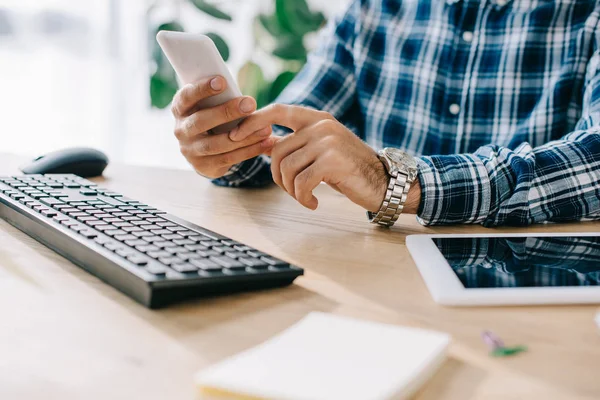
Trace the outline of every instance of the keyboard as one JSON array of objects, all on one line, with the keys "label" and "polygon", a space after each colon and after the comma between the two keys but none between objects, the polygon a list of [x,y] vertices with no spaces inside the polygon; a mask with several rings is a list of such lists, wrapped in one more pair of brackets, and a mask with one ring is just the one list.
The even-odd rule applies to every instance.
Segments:
[{"label": "keyboard", "polygon": [[289,285],[298,276],[304,274],[302,269],[251,247],[176,217],[149,205],[99,187],[92,182],[71,174],[47,174],[0,177],[0,217],[27,234],[145,306],[151,308],[158,308],[184,299]]}]

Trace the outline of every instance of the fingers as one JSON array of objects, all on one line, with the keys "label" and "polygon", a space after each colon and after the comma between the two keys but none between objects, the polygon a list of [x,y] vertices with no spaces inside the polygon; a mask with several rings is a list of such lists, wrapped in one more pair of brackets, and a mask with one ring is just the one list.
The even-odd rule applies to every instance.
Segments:
[{"label": "fingers", "polygon": [[[229,101],[217,106],[200,110],[182,119],[177,125],[175,132],[177,139],[181,141],[188,141],[206,132],[215,127],[223,124],[243,117],[253,112],[256,108],[256,101],[251,97],[240,97]],[[260,130],[264,125],[254,131]]]},{"label": "fingers", "polygon": [[307,167],[294,178],[294,183],[295,197],[298,202],[309,209],[314,210],[318,207],[318,200],[313,194],[314,189],[317,187],[324,178],[324,174],[319,162],[315,162]]},{"label": "fingers", "polygon": [[273,104],[256,112],[251,116],[247,118],[237,127],[230,132],[230,136],[232,140],[237,141],[242,140],[253,132],[265,126],[274,124],[284,126],[296,131],[304,127],[323,119],[334,119],[329,113],[298,106],[277,104]]},{"label": "fingers", "polygon": [[[274,182],[285,190],[287,190],[283,182],[280,162],[292,153],[305,146],[309,139],[307,135],[300,135],[294,134],[279,139],[278,143],[271,151],[271,169]],[[288,191],[289,194],[293,196],[293,191]]]},{"label": "fingers", "polygon": [[294,183],[296,176],[312,164],[317,158],[320,152],[309,144],[291,153],[281,160],[280,165],[281,180],[284,188],[292,197],[296,198],[295,191],[295,183]]},{"label": "fingers", "polygon": [[276,140],[274,137],[269,137],[257,143],[231,151],[227,153],[209,156],[197,157],[192,164],[198,172],[207,177],[212,178],[222,177],[233,165],[260,155],[272,147]]},{"label": "fingers", "polygon": [[181,143],[180,148],[186,158],[210,156],[227,153],[256,143],[270,136],[272,131],[271,127],[266,127],[253,134],[241,142],[232,142],[227,135],[222,134],[212,135],[205,135],[198,137],[191,141]]},{"label": "fingers", "polygon": [[186,85],[178,91],[173,100],[171,111],[176,118],[186,117],[186,116],[190,115],[198,102],[206,98],[222,92],[227,86],[225,79],[219,76],[204,78],[194,83]]}]

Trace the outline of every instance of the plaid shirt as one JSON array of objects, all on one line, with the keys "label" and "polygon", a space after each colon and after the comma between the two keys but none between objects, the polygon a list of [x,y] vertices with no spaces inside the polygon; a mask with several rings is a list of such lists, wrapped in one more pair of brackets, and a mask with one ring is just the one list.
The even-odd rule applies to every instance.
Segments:
[{"label": "plaid shirt", "polygon": [[566,286],[600,286],[600,237],[529,237],[527,238],[433,238],[434,242],[448,261],[465,288],[494,287]]},{"label": "plaid shirt", "polygon": [[[403,149],[417,157],[422,196],[418,219],[424,224],[479,223],[489,226],[504,224],[523,225],[548,221],[600,219],[600,4],[586,0],[432,0],[354,0],[340,18],[332,20],[322,34],[319,47],[311,54],[306,65],[277,101],[281,103],[296,104],[328,111],[375,149],[389,146]],[[262,156],[237,165],[227,177],[216,180],[217,184],[232,186],[256,186],[271,181],[268,158]]]}]

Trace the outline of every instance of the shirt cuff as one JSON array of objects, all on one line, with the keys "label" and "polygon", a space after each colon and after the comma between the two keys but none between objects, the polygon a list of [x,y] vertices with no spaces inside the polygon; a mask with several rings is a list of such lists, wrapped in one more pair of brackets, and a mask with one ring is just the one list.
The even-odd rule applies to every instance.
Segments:
[{"label": "shirt cuff", "polygon": [[469,154],[451,155],[421,157],[416,159],[419,171],[418,176],[420,183],[422,196],[417,218],[422,225],[436,225],[466,223],[481,223],[488,217],[491,201],[491,188],[488,172],[481,159]]}]

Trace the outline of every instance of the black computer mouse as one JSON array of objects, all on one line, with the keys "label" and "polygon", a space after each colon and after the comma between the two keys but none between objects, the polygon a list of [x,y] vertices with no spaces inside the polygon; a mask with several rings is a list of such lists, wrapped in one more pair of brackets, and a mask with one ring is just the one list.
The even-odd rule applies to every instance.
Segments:
[{"label": "black computer mouse", "polygon": [[100,151],[90,148],[70,148],[59,150],[36,158],[30,163],[21,167],[21,171],[26,174],[68,173],[76,174],[82,177],[89,177],[100,176],[108,163],[108,157]]}]

